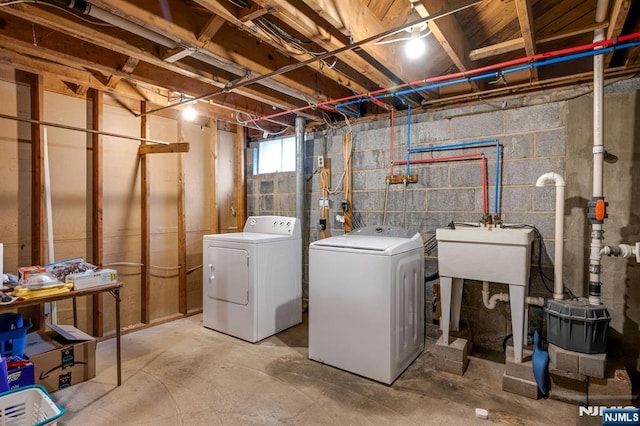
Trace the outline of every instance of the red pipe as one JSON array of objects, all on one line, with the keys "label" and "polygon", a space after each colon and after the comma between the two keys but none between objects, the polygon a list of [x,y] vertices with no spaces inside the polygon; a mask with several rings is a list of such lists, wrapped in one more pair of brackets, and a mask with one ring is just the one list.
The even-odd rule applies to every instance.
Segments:
[{"label": "red pipe", "polygon": [[[456,161],[472,159],[479,159],[484,154],[478,153],[473,153],[469,154],[464,154],[453,156],[442,157],[421,159],[417,159],[409,160],[409,164],[415,164],[432,163],[441,162]],[[407,160],[397,160],[394,164],[403,165],[407,164]]]},{"label": "red pipe", "polygon": [[[485,155],[481,153],[471,153],[469,154],[464,154],[453,156],[434,158],[418,159],[408,160],[409,164],[417,164],[432,163],[469,160],[478,159],[482,159],[482,187],[483,209],[484,214],[488,214],[488,200],[487,195],[488,185],[487,168],[486,170],[487,160]],[[391,163],[394,164],[402,165],[407,163],[407,160],[399,160]]]},{"label": "red pipe", "polygon": [[317,104],[300,107],[245,121],[244,124],[255,123],[253,122],[274,118],[287,114],[301,111],[326,105],[336,104],[360,98],[372,98],[376,95],[400,89],[411,86],[470,76],[481,73],[507,67],[549,58],[605,47],[613,46],[619,43],[629,41],[640,37],[640,32],[636,32],[628,35],[574,47],[547,52],[528,56],[518,59],[501,62],[496,64],[456,73],[419,80],[373,91],[366,94],[360,94],[352,95],[337,99],[324,101]]}]

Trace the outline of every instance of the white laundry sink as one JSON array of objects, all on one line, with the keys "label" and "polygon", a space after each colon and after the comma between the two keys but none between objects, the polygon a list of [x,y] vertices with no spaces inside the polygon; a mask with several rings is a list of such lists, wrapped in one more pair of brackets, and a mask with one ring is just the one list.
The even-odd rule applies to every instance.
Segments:
[{"label": "white laundry sink", "polygon": [[530,265],[531,243],[533,239],[533,230],[528,228],[498,228],[476,227],[459,227],[455,229],[444,228],[436,230],[436,238],[438,242],[438,255],[439,275],[449,277],[524,286],[528,284]]}]

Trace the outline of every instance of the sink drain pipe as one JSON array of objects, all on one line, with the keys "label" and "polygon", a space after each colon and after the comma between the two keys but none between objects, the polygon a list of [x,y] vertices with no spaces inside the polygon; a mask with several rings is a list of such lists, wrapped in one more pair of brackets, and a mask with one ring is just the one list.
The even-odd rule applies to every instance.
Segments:
[{"label": "sink drain pipe", "polygon": [[[497,305],[498,302],[509,302],[509,293],[497,293],[490,296],[489,282],[483,281],[482,297],[484,306],[488,309],[494,309]],[[534,305],[538,306],[543,307],[545,303],[545,299],[542,297],[533,297],[529,296],[525,298],[528,305]]]}]

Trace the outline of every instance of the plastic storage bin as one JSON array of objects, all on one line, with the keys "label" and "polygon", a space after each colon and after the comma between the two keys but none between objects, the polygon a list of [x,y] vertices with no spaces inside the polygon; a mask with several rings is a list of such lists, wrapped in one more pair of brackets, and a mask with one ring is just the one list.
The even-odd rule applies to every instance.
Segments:
[{"label": "plastic storage bin", "polygon": [[5,357],[12,356],[19,356],[23,358],[27,331],[32,325],[29,319],[23,323],[22,315],[14,313],[6,313],[4,314],[0,314],[0,355]]},{"label": "plastic storage bin", "polygon": [[33,385],[0,394],[0,426],[45,425],[55,425],[58,419],[64,414],[65,410],[61,407],[53,402],[45,388],[39,385]]},{"label": "plastic storage bin", "polygon": [[548,300],[545,311],[547,330],[547,341],[563,349],[583,353],[594,354],[606,352],[608,328],[610,317],[605,305],[593,306],[586,301],[578,300]]}]

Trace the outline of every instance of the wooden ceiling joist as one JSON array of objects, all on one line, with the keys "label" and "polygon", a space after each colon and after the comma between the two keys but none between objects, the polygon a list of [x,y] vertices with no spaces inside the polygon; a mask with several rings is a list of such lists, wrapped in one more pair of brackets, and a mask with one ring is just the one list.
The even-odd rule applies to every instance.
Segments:
[{"label": "wooden ceiling joist", "polygon": [[[529,0],[515,0],[515,4],[517,12],[520,29],[522,36],[526,55],[531,56],[536,54],[536,46],[532,7]],[[532,80],[538,80],[538,73],[537,68],[533,67],[530,69]]]},{"label": "wooden ceiling joist", "polygon": [[[228,10],[226,6],[215,0],[196,0],[199,4],[218,16],[223,18],[233,25],[244,29],[255,37],[268,44],[283,54],[293,59],[300,61],[306,60],[313,57],[310,53],[302,51],[290,44],[286,44],[272,35],[267,33],[259,26],[252,21],[264,15],[269,11],[274,12],[281,6],[274,6],[269,2],[256,1],[256,6],[261,13],[256,12],[250,13],[242,9],[234,13]],[[359,82],[344,75],[331,67],[326,66],[320,62],[309,64],[309,67],[326,76],[338,84],[353,91],[362,92],[369,90]],[[278,4],[281,2],[274,2]]]},{"label": "wooden ceiling joist", "polygon": [[[1,9],[0,12],[4,12],[24,20],[29,20],[49,29],[83,40],[100,47],[114,51],[153,65],[176,74],[175,83],[179,84],[182,80],[180,76],[196,80],[210,85],[211,89],[204,90],[205,92],[217,89],[224,89],[228,82],[224,77],[232,78],[230,74],[220,78],[221,73],[214,75],[188,65],[167,63],[145,50],[130,44],[120,39],[94,30],[86,26],[29,5],[23,4]],[[291,99],[277,95],[273,90],[260,86],[254,86],[236,90],[236,92],[248,98],[275,108],[286,110],[305,105],[299,102],[294,103]],[[98,63],[76,57],[68,57],[70,61],[95,69],[100,69]],[[130,76],[112,69],[104,75],[118,75],[124,78]],[[52,61],[60,60],[65,54],[57,54],[48,59]],[[309,118],[319,118],[316,114],[311,113],[304,115]],[[136,78],[133,74],[130,78]],[[43,49],[39,46],[38,51]]]},{"label": "wooden ceiling joist", "polygon": [[[338,2],[330,0],[301,0],[308,6],[317,12],[322,11],[321,15],[328,20],[338,28],[343,27],[347,29],[352,38],[356,41],[363,40],[381,33],[390,28],[384,24],[375,16],[371,10],[360,1],[342,1]],[[402,54],[399,43],[379,45],[370,43],[360,47],[364,51],[385,67],[402,82],[411,82],[425,77],[423,70],[408,66],[405,61],[397,60]]]},{"label": "wooden ceiling joist", "polygon": [[[450,15],[443,17],[428,24],[430,30],[450,59],[459,71],[466,71],[473,68],[472,64],[468,61],[468,47],[462,29],[454,16]],[[446,9],[448,4],[443,0],[411,0],[412,5],[421,17],[425,18]],[[474,89],[478,91],[478,86],[475,82],[471,84]]]},{"label": "wooden ceiling joist", "polygon": [[[469,58],[473,61],[479,60],[518,50],[525,48],[524,37],[519,37],[514,39],[492,45],[474,49],[469,52]],[[536,43],[541,44],[572,37],[580,34],[591,33],[597,29],[608,27],[608,21],[605,22],[593,24],[557,34],[537,38]]]},{"label": "wooden ceiling joist", "polygon": [[[217,43],[212,40],[203,44],[199,41],[194,33],[172,22],[160,19],[156,16],[142,7],[123,0],[91,0],[90,3],[98,7],[155,33],[169,36],[181,44],[190,48],[197,49],[199,53],[213,60],[218,67],[237,73],[239,68],[243,70],[242,75],[260,75],[267,74],[277,68],[274,63],[278,54],[270,51],[263,46],[253,43],[239,42],[242,34],[226,37],[224,43]],[[316,79],[303,71],[295,73],[290,73],[273,77],[272,82],[269,86],[290,96],[313,103],[345,95],[326,86],[323,91],[315,90]],[[268,84],[271,82],[264,81],[259,84]],[[221,32],[227,29],[221,28]]]}]

